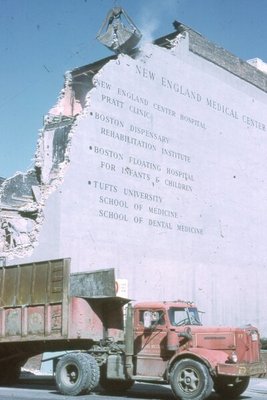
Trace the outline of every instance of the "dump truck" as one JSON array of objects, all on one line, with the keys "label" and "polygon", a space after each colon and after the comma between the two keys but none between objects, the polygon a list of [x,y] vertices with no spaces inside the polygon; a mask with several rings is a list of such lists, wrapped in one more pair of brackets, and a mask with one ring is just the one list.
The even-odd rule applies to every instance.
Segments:
[{"label": "dump truck", "polygon": [[128,390],[137,381],[170,384],[177,399],[187,399],[202,400],[207,398],[213,390],[229,399],[237,397],[246,390],[250,377],[266,373],[266,366],[260,359],[260,341],[258,329],[250,325],[239,327],[207,327],[202,325],[197,307],[193,303],[179,300],[173,301],[153,301],[133,304],[129,300],[116,295],[116,283],[114,269],[104,269],[93,272],[77,273],[70,273],[71,259],[60,259],[33,263],[0,267],[0,384],[11,384],[18,379],[21,367],[29,357],[46,352],[57,352],[54,375],[58,390],[65,395],[77,395],[91,392],[100,384],[107,392],[122,392]]}]

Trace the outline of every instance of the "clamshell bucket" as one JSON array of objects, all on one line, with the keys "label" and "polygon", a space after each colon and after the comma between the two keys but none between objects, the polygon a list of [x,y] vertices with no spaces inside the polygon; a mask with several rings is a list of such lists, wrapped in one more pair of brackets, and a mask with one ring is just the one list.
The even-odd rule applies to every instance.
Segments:
[{"label": "clamshell bucket", "polygon": [[108,48],[113,51],[117,53],[129,53],[138,43],[142,37],[141,33],[127,14],[121,7],[115,7],[107,14],[106,18],[101,27],[97,35],[97,39]]}]

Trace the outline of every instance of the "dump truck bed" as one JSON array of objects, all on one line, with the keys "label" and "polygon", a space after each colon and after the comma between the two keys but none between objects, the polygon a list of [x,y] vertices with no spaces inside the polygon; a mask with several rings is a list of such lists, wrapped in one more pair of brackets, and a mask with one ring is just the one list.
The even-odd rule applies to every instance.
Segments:
[{"label": "dump truck bed", "polygon": [[[103,338],[104,328],[107,332],[112,329],[115,336],[121,333],[122,326],[121,313],[117,312],[122,307],[115,295],[115,278],[113,269],[70,275],[70,259],[60,259],[26,264],[9,266],[0,268],[0,348],[11,342],[39,342],[46,343],[46,348],[58,347],[58,345],[51,346],[50,341],[66,340],[66,348],[71,347],[70,340],[90,340],[95,341]],[[110,308],[116,308],[117,321],[109,322],[108,312]]]}]

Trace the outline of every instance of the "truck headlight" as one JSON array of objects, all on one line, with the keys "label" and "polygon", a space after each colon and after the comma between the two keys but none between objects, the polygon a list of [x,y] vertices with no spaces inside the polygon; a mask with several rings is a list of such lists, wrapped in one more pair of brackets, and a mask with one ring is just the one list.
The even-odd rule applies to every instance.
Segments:
[{"label": "truck headlight", "polygon": [[234,352],[232,352],[228,357],[228,363],[237,363],[238,359],[238,357],[236,353]]}]

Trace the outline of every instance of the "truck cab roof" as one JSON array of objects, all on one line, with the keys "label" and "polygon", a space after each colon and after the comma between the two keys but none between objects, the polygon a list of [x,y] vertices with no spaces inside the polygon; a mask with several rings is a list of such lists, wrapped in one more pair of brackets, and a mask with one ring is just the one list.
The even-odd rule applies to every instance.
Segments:
[{"label": "truck cab roof", "polygon": [[180,308],[189,307],[195,307],[195,305],[193,302],[181,300],[176,300],[174,301],[149,301],[139,302],[134,305],[134,308],[163,308],[167,309],[171,307],[182,307]]}]

